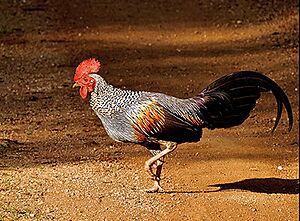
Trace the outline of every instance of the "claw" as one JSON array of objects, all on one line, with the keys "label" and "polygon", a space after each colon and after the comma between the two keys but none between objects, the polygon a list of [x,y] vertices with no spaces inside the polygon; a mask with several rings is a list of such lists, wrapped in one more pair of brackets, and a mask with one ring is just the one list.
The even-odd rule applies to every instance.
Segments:
[{"label": "claw", "polygon": [[154,184],[154,186],[152,188],[144,190],[146,191],[144,192],[151,193],[156,193],[160,191],[164,191],[162,187],[160,186],[159,181],[155,181]]},{"label": "claw", "polygon": [[153,163],[148,163],[150,162],[146,161],[145,166],[146,173],[147,171],[148,173],[151,177],[152,178],[156,178],[156,174],[153,172],[152,167]]}]

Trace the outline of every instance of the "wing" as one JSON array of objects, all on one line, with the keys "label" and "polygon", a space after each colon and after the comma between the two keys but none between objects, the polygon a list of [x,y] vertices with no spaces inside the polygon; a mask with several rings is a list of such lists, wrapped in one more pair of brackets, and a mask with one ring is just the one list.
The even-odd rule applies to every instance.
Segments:
[{"label": "wing", "polygon": [[194,125],[192,121],[197,122],[192,115],[186,115],[186,118],[182,117],[171,108],[166,107],[158,102],[154,100],[145,100],[129,108],[132,109],[128,112],[127,116],[130,120],[134,133],[135,138],[140,142],[158,140],[171,141],[179,143],[186,142],[194,142],[198,141],[201,137],[201,128]]}]

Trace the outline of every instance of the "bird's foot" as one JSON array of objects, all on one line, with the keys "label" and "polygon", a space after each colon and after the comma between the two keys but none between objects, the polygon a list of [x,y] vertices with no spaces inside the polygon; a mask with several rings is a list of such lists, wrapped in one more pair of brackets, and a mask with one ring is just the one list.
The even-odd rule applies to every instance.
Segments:
[{"label": "bird's foot", "polygon": [[150,193],[156,193],[160,191],[163,191],[163,189],[160,185],[159,181],[155,180],[154,183],[153,187],[149,189],[146,189],[145,192]]},{"label": "bird's foot", "polygon": [[146,161],[145,165],[145,169],[146,171],[151,177],[152,178],[156,179],[156,177],[157,177],[155,173],[153,172],[152,167],[154,163],[155,162],[152,162]]}]

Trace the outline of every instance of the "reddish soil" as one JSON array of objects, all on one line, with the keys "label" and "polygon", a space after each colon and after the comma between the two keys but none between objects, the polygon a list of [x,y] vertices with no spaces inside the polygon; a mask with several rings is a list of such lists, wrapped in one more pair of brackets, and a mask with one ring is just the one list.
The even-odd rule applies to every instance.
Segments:
[{"label": "reddish soil", "polygon": [[[298,1],[226,1],[104,1],[81,1],[29,0],[15,1],[3,0],[0,5],[0,220],[261,220],[298,220],[299,211],[298,134],[299,130],[298,61],[299,46],[298,41]],[[138,90],[157,91],[180,97],[195,95],[210,82],[225,74],[241,70],[257,70],[272,78],[285,90],[292,104],[295,119],[292,131],[288,133],[287,116],[285,112],[279,126],[273,135],[270,131],[276,115],[275,98],[269,93],[263,95],[251,116],[243,125],[229,129],[205,130],[201,142],[183,144],[167,158],[163,171],[162,185],[166,191],[162,193],[151,194],[141,191],[153,185],[144,170],[144,163],[150,156],[146,149],[138,145],[113,142],[106,134],[99,120],[89,108],[87,101],[82,101],[77,89],[72,89],[74,70],[81,61],[96,56],[102,63],[101,75],[109,82],[116,86]]]}]

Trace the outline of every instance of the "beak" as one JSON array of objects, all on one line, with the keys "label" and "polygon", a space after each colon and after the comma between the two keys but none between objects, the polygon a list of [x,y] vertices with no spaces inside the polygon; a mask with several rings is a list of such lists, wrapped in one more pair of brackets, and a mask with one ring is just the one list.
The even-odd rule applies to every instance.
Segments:
[{"label": "beak", "polygon": [[74,84],[73,84],[72,88],[79,87],[81,86],[77,83],[76,83]]}]

